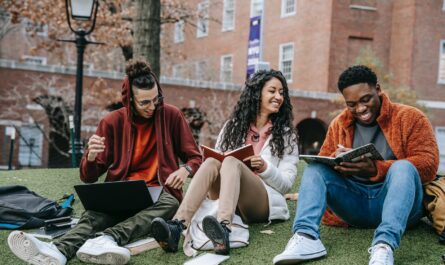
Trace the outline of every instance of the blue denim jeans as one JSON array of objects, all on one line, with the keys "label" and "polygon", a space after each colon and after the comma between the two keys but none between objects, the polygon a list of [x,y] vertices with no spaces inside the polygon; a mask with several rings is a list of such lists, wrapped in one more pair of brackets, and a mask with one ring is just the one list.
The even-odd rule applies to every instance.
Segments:
[{"label": "blue denim jeans", "polygon": [[310,164],[304,171],[300,188],[295,220],[293,226],[293,232],[301,232],[319,238],[320,234],[319,229],[321,218],[327,206],[347,223],[353,226],[367,228],[376,228],[372,245],[382,241],[387,243],[394,249],[399,247],[401,237],[407,226],[414,226],[424,214],[422,202],[423,196],[422,185],[418,171],[411,163],[405,160],[398,160],[389,168],[384,182],[373,184],[364,184],[343,176],[331,168],[322,164]]}]

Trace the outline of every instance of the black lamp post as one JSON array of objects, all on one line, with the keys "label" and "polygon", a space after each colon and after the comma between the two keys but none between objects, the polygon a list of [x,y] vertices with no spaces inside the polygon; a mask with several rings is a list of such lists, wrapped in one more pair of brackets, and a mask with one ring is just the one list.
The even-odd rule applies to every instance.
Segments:
[{"label": "black lamp post", "polygon": [[[76,44],[77,52],[76,88],[75,99],[74,126],[74,146],[72,146],[72,155],[74,158],[76,166],[79,164],[83,151],[83,147],[80,139],[81,133],[81,123],[82,101],[83,67],[83,58],[85,49],[88,44],[104,44],[102,43],[88,41],[85,37],[93,31],[95,27],[97,13],[99,4],[98,0],[65,0],[66,4],[66,13],[68,24],[70,29],[75,35],[75,40],[59,40],[66,42],[72,42]],[[91,27],[87,30],[80,28],[74,30],[71,24],[71,20],[86,21],[92,20]]]}]

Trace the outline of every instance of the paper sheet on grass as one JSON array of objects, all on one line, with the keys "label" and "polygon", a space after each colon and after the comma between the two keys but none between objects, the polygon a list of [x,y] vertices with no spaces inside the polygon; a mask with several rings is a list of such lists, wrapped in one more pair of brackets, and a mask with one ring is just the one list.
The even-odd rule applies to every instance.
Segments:
[{"label": "paper sheet on grass", "polygon": [[200,255],[185,262],[184,265],[217,265],[228,259],[229,259],[230,256],[219,255],[210,253],[206,253],[202,255]]}]

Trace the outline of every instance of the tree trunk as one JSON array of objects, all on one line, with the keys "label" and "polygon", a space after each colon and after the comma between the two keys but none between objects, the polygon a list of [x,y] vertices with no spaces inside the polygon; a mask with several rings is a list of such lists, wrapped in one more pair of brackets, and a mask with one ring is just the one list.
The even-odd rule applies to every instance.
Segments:
[{"label": "tree trunk", "polygon": [[160,32],[161,28],[160,17],[160,11],[161,5],[160,0],[136,0],[136,17],[134,21],[134,58],[142,57],[148,61],[154,73],[159,77],[160,75]]}]

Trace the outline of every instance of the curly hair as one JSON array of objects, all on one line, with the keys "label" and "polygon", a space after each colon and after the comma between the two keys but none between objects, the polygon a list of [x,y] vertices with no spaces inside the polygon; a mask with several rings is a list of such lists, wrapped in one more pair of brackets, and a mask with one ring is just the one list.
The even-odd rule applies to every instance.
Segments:
[{"label": "curly hair", "polygon": [[251,124],[255,122],[260,111],[261,101],[261,93],[265,83],[273,78],[277,78],[281,83],[283,87],[283,103],[278,112],[270,115],[272,126],[271,130],[272,138],[269,144],[271,147],[272,154],[282,158],[286,148],[290,148],[289,153],[293,152],[298,137],[296,128],[292,126],[293,117],[292,110],[287,83],[285,78],[280,71],[272,70],[262,70],[255,73],[251,78],[246,81],[245,86],[235,107],[225,127],[221,143],[221,147],[222,151],[233,150],[243,145]]},{"label": "curly hair", "polygon": [[131,85],[139,89],[147,90],[151,90],[155,86],[156,82],[151,69],[150,65],[146,62],[144,60],[136,59],[135,60],[131,59],[126,66],[125,71],[129,79]]},{"label": "curly hair", "polygon": [[342,93],[345,88],[353,85],[362,83],[366,83],[371,86],[375,87],[377,83],[377,77],[375,73],[368,67],[363,65],[358,65],[347,68],[340,76],[338,82],[338,88]]}]

